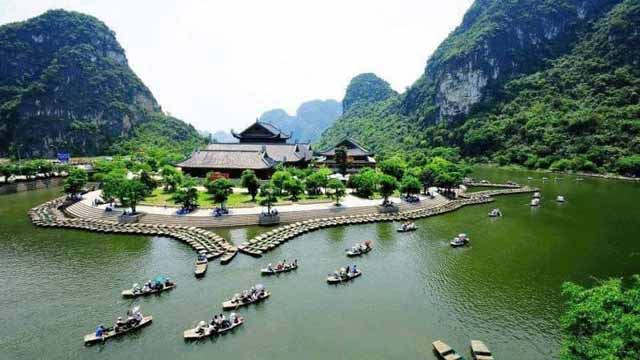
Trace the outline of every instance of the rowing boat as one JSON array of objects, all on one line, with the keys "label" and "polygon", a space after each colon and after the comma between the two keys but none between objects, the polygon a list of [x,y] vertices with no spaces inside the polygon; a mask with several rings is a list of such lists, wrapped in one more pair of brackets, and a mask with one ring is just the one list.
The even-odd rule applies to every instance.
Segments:
[{"label": "rowing boat", "polygon": [[151,294],[158,293],[165,291],[171,290],[175,288],[177,284],[173,284],[168,286],[163,285],[163,287],[161,288],[154,289],[147,291],[134,292],[134,290],[132,289],[123,290],[121,293],[122,296],[126,298],[133,298],[141,296],[146,296]]},{"label": "rowing boat", "polygon": [[241,300],[235,301],[232,299],[226,301],[222,303],[224,311],[225,310],[232,310],[236,309],[240,307],[247,306],[253,303],[259,302],[269,297],[270,296],[270,292],[265,290],[264,294],[261,296],[255,299]]},{"label": "rowing boat", "polygon": [[463,360],[464,358],[448,345],[441,340],[437,340],[432,343],[433,348],[436,353],[440,359],[449,360]]},{"label": "rowing boat", "polygon": [[332,284],[349,281],[353,279],[362,275],[362,270],[358,270],[354,273],[350,273],[346,274],[346,278],[341,277],[337,276],[334,274],[329,275],[327,279],[328,283]]},{"label": "rowing boat", "polygon": [[398,228],[397,227],[397,232],[401,233],[415,231],[417,230],[417,225],[416,227],[415,223],[413,223],[409,225],[403,225]]},{"label": "rowing boat", "polygon": [[205,274],[207,270],[208,266],[208,262],[205,258],[205,260],[200,260],[196,261],[196,264],[194,273],[195,277],[203,277]]},{"label": "rowing boat", "polygon": [[105,341],[111,338],[117,337],[133,331],[148,325],[152,323],[152,316],[145,316],[138,324],[132,327],[127,328],[117,332],[113,329],[110,329],[104,332],[103,336],[99,337],[96,336],[95,332],[84,336],[84,341],[85,345],[89,345]]},{"label": "rowing boat", "polygon": [[360,256],[363,254],[365,254],[371,251],[373,249],[370,247],[365,247],[364,249],[354,250],[355,249],[350,249],[346,250],[346,255],[349,257],[353,257]]},{"label": "rowing boat", "polygon": [[215,335],[220,335],[230,331],[237,327],[242,325],[245,321],[243,317],[238,317],[238,321],[225,328],[214,330],[214,327],[210,325],[205,329],[203,331],[199,331],[199,327],[197,326],[194,328],[184,331],[184,339],[191,340],[201,339],[207,337]]},{"label": "rowing boat", "polygon": [[279,269],[272,268],[274,269],[265,268],[261,269],[261,274],[264,275],[273,275],[275,274],[289,272],[293,270],[295,270],[299,267],[295,264],[290,264],[292,265],[286,265],[281,269],[277,270]]},{"label": "rowing boat", "polygon": [[471,348],[472,358],[475,360],[492,360],[494,359],[491,352],[488,348],[482,341],[476,340],[471,340]]}]

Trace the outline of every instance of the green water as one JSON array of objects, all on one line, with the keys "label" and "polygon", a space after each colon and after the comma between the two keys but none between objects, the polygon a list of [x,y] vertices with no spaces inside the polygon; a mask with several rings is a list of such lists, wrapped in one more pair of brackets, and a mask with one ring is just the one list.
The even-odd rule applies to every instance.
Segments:
[{"label": "green water", "polygon": [[[498,182],[512,179],[526,184],[528,175],[538,178],[530,183],[543,189],[542,207],[533,210],[528,205],[529,195],[501,197],[495,204],[471,207],[444,216],[418,221],[418,232],[398,235],[392,223],[361,225],[322,230],[298,237],[258,260],[240,254],[229,266],[212,265],[204,279],[196,280],[192,274],[194,253],[189,247],[172,239],[106,235],[55,229],[36,229],[28,222],[27,209],[57,195],[54,190],[42,190],[0,197],[0,359],[123,359],[127,358],[182,359],[224,358],[253,359],[434,359],[429,343],[441,338],[467,356],[469,339],[483,339],[500,359],[557,359],[560,340],[558,319],[563,309],[560,286],[566,279],[590,285],[594,279],[640,273],[640,242],[636,241],[640,214],[640,184],[593,179],[577,182],[568,176],[542,184],[541,174],[483,169],[474,175]],[[274,295],[263,304],[239,311],[248,321],[229,335],[198,343],[186,343],[181,339],[182,331],[222,310],[220,304],[228,296],[258,282],[264,283]],[[135,303],[155,317],[152,325],[134,334],[96,347],[83,347],[82,337],[101,322],[109,324]],[[366,239],[374,239],[375,251],[355,261],[365,274],[348,285],[330,286],[325,283],[326,273],[348,263],[342,251],[353,243]],[[120,298],[120,290],[160,273],[170,275],[178,284],[176,291],[134,301]],[[261,279],[258,269],[282,259],[299,259],[300,267],[296,272]],[[464,249],[451,249],[447,242],[458,232],[468,232],[474,245]],[[249,228],[219,232],[238,243],[262,230]],[[486,212],[498,205],[506,216],[500,219],[488,219]],[[569,201],[561,206],[554,201],[556,194],[563,194]]]}]

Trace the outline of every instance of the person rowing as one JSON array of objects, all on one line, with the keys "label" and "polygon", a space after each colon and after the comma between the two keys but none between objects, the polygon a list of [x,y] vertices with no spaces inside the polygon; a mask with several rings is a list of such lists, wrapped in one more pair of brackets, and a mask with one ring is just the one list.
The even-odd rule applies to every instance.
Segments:
[{"label": "person rowing", "polygon": [[101,338],[103,337],[105,332],[109,330],[105,328],[104,325],[101,324],[96,328],[95,335],[97,338]]}]

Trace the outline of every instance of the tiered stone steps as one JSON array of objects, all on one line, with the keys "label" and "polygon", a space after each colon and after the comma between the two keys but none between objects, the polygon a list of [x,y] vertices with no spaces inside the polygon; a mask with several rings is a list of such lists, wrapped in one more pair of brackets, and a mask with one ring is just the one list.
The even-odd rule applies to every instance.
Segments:
[{"label": "tiered stone steps", "polygon": [[120,233],[163,236],[171,237],[187,243],[197,252],[204,252],[210,258],[222,257],[222,263],[226,264],[231,261],[237,252],[237,248],[217,234],[204,229],[188,226],[169,224],[148,224],[144,223],[122,224],[117,221],[120,212],[108,212],[85,205],[80,206],[76,203],[67,207],[64,213],[58,209],[64,204],[64,197],[45,203],[28,211],[32,221],[35,225],[47,227],[59,227],[80,229],[97,232],[112,233]]}]

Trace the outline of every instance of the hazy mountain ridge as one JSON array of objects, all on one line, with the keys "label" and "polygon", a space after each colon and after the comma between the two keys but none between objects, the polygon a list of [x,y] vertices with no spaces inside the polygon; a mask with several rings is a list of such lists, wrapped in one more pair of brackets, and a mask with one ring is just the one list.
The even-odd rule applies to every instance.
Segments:
[{"label": "hazy mountain ridge", "polygon": [[314,142],[318,140],[323,131],[332,125],[342,114],[342,106],[337,100],[312,100],[302,103],[298,108],[295,115],[289,115],[284,109],[274,109],[263,113],[259,118],[260,121],[268,122],[276,126],[286,133],[292,133],[292,141],[298,140],[300,142]]}]

